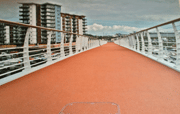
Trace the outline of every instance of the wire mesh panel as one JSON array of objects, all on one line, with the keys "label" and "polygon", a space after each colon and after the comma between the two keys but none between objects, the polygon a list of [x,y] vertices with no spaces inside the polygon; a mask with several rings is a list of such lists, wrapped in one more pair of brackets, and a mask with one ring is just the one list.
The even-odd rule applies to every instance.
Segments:
[{"label": "wire mesh panel", "polygon": [[68,104],[63,108],[59,114],[120,114],[120,108],[118,104],[107,102],[93,102],[95,103],[91,102],[75,102],[77,103],[72,103]]}]

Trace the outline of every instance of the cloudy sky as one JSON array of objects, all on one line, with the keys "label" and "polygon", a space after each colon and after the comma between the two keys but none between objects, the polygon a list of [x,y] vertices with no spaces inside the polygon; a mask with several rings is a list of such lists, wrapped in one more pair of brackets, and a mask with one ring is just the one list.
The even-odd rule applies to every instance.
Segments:
[{"label": "cloudy sky", "polygon": [[[116,33],[130,33],[134,31],[138,31],[142,29],[150,27],[173,19],[180,18],[180,13],[179,0],[51,0],[52,3],[56,3],[62,5],[62,12],[82,15],[86,15],[87,17],[88,33],[96,35],[112,35]],[[0,18],[3,19],[14,21],[18,21],[19,20],[18,13],[18,9],[19,7],[18,2],[33,2],[40,3],[49,2],[49,0],[0,0]]]}]

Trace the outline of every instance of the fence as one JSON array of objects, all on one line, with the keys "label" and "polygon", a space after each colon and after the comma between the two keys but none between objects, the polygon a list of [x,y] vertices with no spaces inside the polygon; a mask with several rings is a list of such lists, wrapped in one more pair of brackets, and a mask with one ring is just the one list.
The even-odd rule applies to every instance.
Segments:
[{"label": "fence", "polygon": [[[106,41],[95,39],[94,38],[79,34],[63,31],[50,28],[47,28],[38,26],[34,26],[26,24],[19,23],[7,21],[5,20],[0,20],[0,35],[1,43],[11,43],[14,45],[2,45],[0,48],[0,85],[2,85],[6,83],[16,79],[33,72],[43,68],[47,66],[77,54],[85,51],[99,46],[107,43]],[[58,35],[60,35],[61,39],[59,42],[55,42],[57,34]],[[39,37],[40,36],[37,35],[40,35],[41,39],[35,39]],[[7,36],[6,37],[8,31],[9,35]],[[37,31],[41,31],[38,34]]]},{"label": "fence", "polygon": [[131,34],[128,35],[122,38],[117,38],[114,42],[119,45],[127,48],[143,55],[172,68],[180,72],[180,36],[179,32],[180,28],[180,18],[173,20],[156,26]]}]

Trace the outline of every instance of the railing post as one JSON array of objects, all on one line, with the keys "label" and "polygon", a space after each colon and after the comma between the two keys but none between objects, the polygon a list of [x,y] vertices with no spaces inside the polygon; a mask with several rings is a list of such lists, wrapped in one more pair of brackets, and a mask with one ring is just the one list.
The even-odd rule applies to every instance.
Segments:
[{"label": "railing post", "polygon": [[70,37],[69,48],[69,55],[72,55],[73,54],[72,50],[72,46],[73,36],[72,33]]},{"label": "railing post", "polygon": [[48,63],[52,62],[51,49],[51,41],[52,31],[50,31],[49,35],[46,37],[48,38],[47,41],[47,61]]},{"label": "railing post", "polygon": [[132,35],[133,45],[133,49],[136,50],[136,43],[135,40],[136,42],[134,35]]},{"label": "railing post", "polygon": [[29,71],[31,68],[29,57],[29,38],[31,30],[30,26],[27,30],[24,42],[24,47],[23,51],[24,51],[23,55],[24,59],[24,63],[25,71]]},{"label": "railing post", "polygon": [[139,37],[137,33],[136,35],[137,47],[137,51],[141,51],[140,50]]},{"label": "railing post", "polygon": [[80,36],[80,52],[82,52],[82,36]]},{"label": "railing post", "polygon": [[141,42],[142,46],[142,53],[145,53],[145,45],[144,40],[143,33],[139,33],[141,34],[141,40],[142,44]]},{"label": "railing post", "polygon": [[89,48],[89,38],[87,36],[87,51]]},{"label": "railing post", "polygon": [[90,39],[90,48],[92,48],[92,39]]},{"label": "railing post", "polygon": [[173,28],[175,33],[176,41],[176,49],[177,53],[176,56],[177,54],[176,59],[176,66],[179,70],[180,68],[180,36],[175,25],[175,23],[172,23]]},{"label": "railing post", "polygon": [[129,40],[129,48],[131,48],[132,50],[133,46],[132,36],[128,36]]},{"label": "railing post", "polygon": [[88,41],[87,37],[83,37],[85,38],[85,45],[84,49],[87,50],[87,49],[88,45],[87,47],[88,43],[87,41]]},{"label": "railing post", "polygon": [[133,49],[133,41],[132,36],[129,36],[130,40],[130,48]]},{"label": "railing post", "polygon": [[126,38],[128,39],[129,47],[130,49],[131,45],[131,41],[129,36]]},{"label": "railing post", "polygon": [[83,35],[82,39],[83,38],[82,42],[83,40],[83,51],[85,51],[85,37]]},{"label": "railing post", "polygon": [[76,38],[76,53],[80,52],[79,51],[80,43],[80,39],[78,35]]},{"label": "railing post", "polygon": [[148,31],[147,30],[148,43],[148,55],[150,55],[151,57],[152,53],[152,43],[150,35]]},{"label": "railing post", "polygon": [[156,29],[158,37],[159,48],[158,59],[162,60],[163,58],[163,45],[161,35],[157,27]]},{"label": "railing post", "polygon": [[132,45],[132,49],[134,49],[134,44],[135,44],[134,40],[135,42],[133,35],[129,36],[131,37]]},{"label": "railing post", "polygon": [[64,34],[66,34],[62,32],[61,44],[61,48],[60,53],[61,51],[61,56],[62,58],[65,57],[64,48]]}]

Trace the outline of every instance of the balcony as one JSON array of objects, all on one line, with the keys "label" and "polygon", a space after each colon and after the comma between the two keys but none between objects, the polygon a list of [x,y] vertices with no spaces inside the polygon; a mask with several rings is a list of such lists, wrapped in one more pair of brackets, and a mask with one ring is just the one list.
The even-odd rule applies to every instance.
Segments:
[{"label": "balcony", "polygon": [[45,24],[54,24],[55,26],[55,22],[53,21],[43,21],[40,23]]},{"label": "balcony", "polygon": [[18,12],[23,13],[28,13],[30,11],[28,10],[21,10]]},{"label": "balcony", "polygon": [[18,8],[23,9],[29,9],[29,6],[21,6]]},{"label": "balcony", "polygon": [[31,14],[27,13],[21,13],[23,14],[19,14],[19,16],[29,16]]}]

